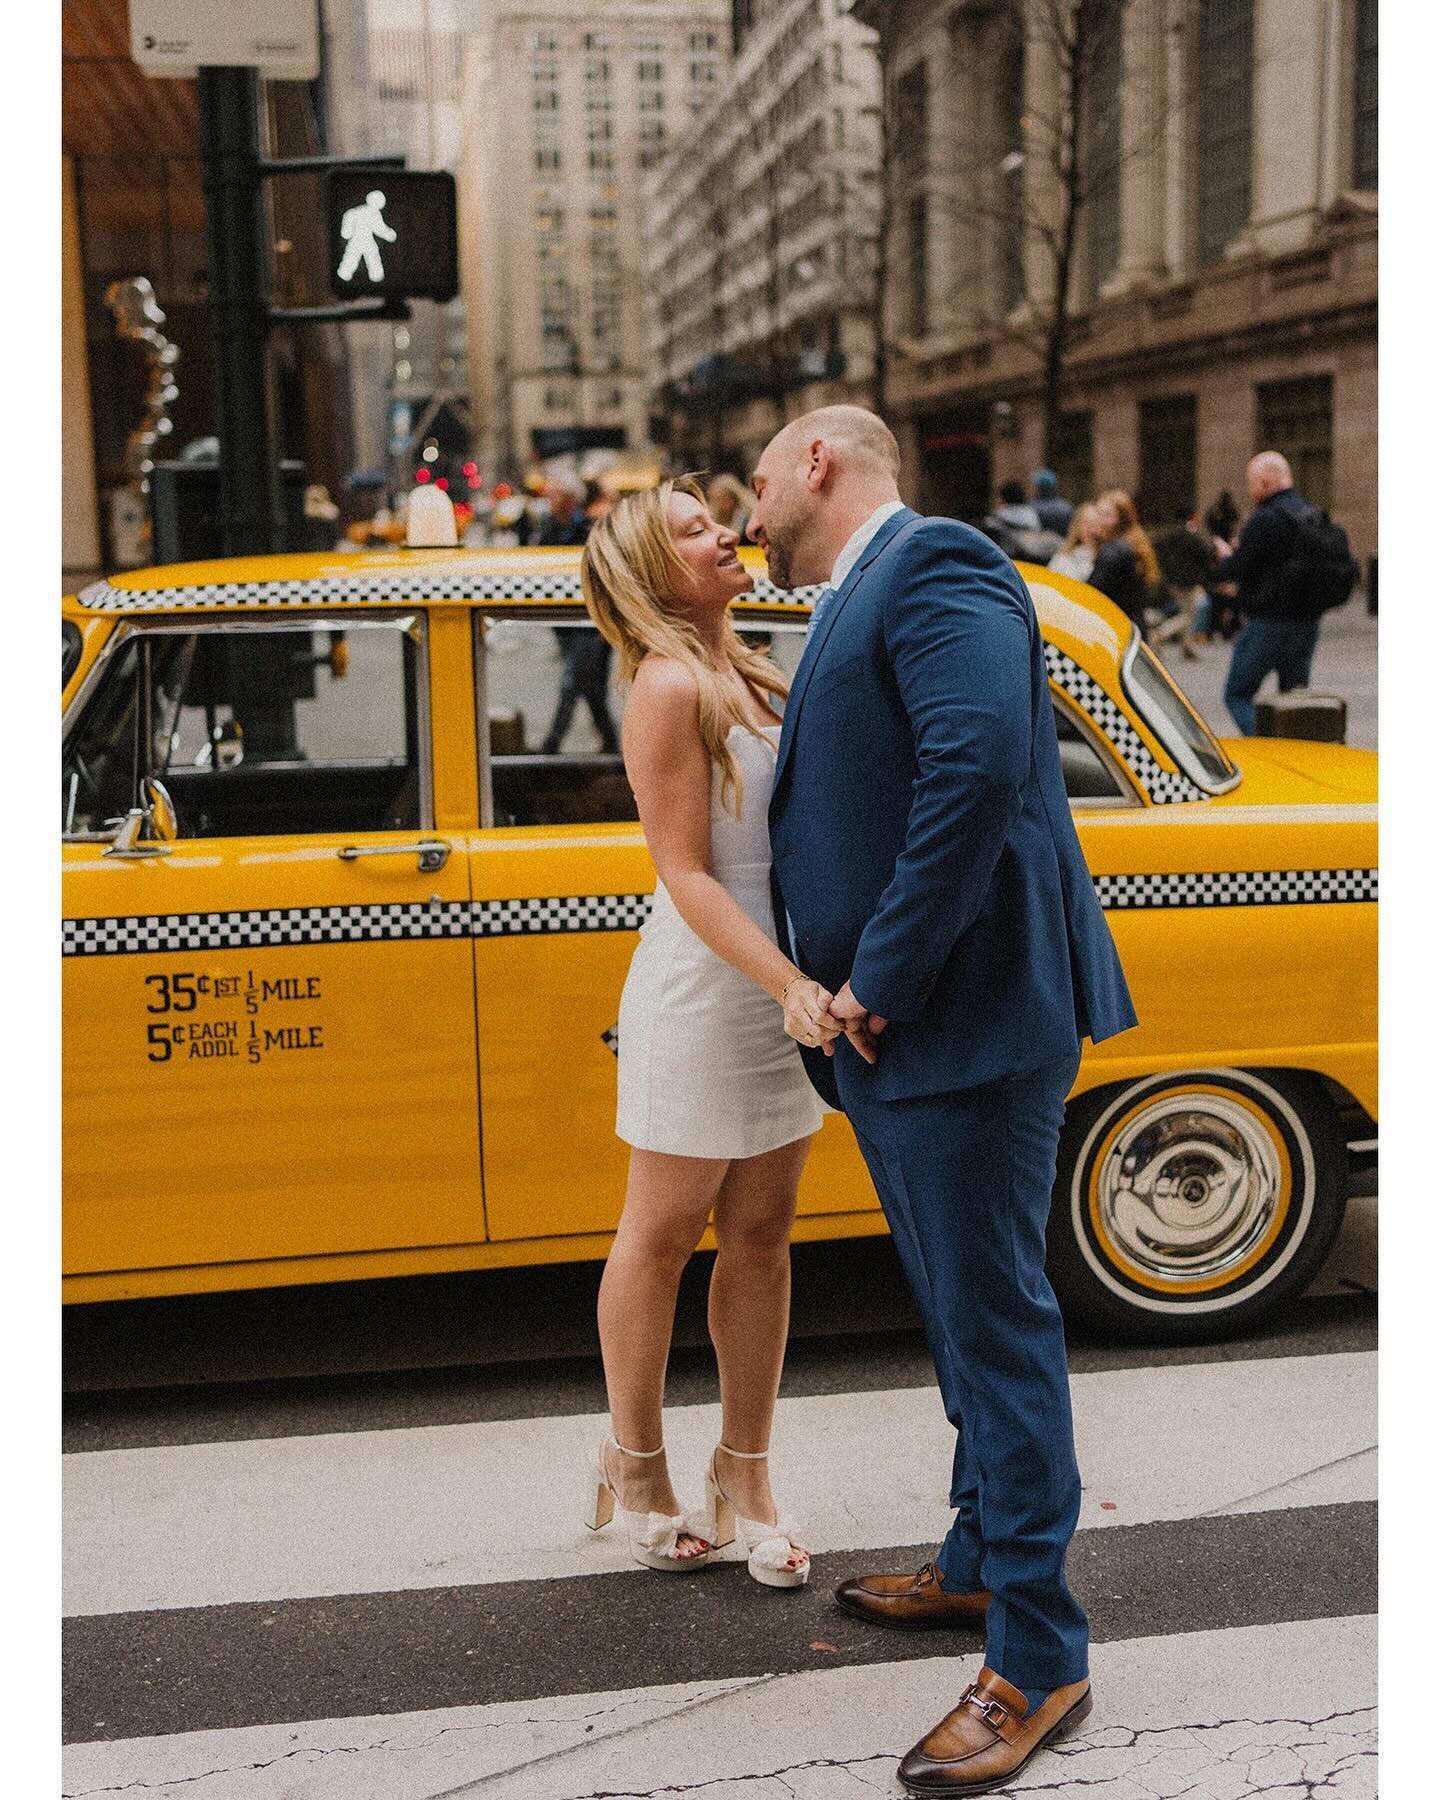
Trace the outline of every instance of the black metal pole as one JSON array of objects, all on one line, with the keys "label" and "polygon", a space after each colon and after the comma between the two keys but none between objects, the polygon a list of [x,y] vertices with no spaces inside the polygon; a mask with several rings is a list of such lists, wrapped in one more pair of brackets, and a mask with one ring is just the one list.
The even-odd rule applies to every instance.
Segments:
[{"label": "black metal pole", "polygon": [[273,549],[276,509],[272,492],[275,480],[266,380],[266,260],[260,177],[257,73],[250,67],[201,67],[198,72],[217,433],[220,449],[220,480],[224,551],[228,555],[263,553]]}]

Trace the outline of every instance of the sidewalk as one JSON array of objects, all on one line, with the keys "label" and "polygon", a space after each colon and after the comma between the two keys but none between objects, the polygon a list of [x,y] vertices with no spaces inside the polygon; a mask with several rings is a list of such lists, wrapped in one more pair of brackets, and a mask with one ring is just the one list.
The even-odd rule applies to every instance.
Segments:
[{"label": "sidewalk", "polygon": [[[1363,599],[1359,598],[1324,616],[1310,684],[1314,691],[1339,695],[1348,702],[1347,744],[1361,748],[1378,749],[1378,621],[1367,613]],[[1236,727],[1223,702],[1223,691],[1233,646],[1214,638],[1208,646],[1199,646],[1199,661],[1184,661],[1176,644],[1167,644],[1158,650],[1169,671],[1219,737],[1236,736]],[[1273,674],[1260,689],[1261,697],[1276,692]]]}]

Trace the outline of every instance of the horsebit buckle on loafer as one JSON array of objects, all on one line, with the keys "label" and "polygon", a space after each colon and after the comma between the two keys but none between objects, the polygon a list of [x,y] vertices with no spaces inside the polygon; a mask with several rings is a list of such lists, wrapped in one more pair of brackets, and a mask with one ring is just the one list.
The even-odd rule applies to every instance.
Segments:
[{"label": "horsebit buckle on loafer", "polygon": [[972,1685],[961,1697],[961,1705],[968,1703],[975,1707],[988,1725],[998,1732],[1001,1726],[1009,1717],[1009,1710],[1002,1704],[995,1700],[982,1697]]}]

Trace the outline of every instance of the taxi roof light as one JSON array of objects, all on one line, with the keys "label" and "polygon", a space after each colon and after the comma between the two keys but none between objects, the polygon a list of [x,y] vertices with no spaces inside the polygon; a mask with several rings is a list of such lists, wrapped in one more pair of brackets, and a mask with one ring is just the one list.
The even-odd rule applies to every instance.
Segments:
[{"label": "taxi roof light", "polygon": [[408,547],[454,547],[458,545],[458,534],[453,504],[446,493],[435,486],[422,486],[413,490],[409,499],[407,518],[406,543]]}]

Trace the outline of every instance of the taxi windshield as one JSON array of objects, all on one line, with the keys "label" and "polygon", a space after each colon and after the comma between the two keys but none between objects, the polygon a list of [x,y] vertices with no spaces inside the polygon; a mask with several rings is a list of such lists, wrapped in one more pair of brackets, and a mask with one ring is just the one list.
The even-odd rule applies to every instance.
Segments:
[{"label": "taxi windshield", "polygon": [[1208,792],[1219,793],[1233,786],[1239,779],[1239,771],[1156,657],[1136,632],[1121,668],[1125,693],[1182,770]]}]

